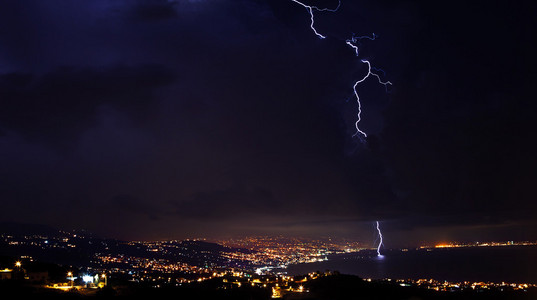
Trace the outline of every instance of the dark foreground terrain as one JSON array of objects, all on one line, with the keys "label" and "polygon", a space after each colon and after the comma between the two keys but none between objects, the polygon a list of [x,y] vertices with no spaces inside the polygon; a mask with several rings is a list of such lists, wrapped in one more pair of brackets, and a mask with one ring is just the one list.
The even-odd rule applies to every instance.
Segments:
[{"label": "dark foreground terrain", "polygon": [[[20,282],[8,281],[0,281],[0,291],[3,299],[26,298],[36,299],[40,298],[49,299],[92,299],[96,298],[139,299],[272,299],[274,290],[246,285],[231,288],[224,283],[224,279],[214,279],[199,283],[194,283],[179,287],[172,287],[154,288],[136,284],[116,284],[100,289],[94,289],[65,291],[46,288],[42,286],[25,284]],[[303,292],[288,292],[282,295],[282,299],[336,300],[341,299],[403,299],[407,300],[434,299],[444,300],[457,299],[508,300],[530,300],[537,299],[537,289],[510,291],[491,290],[485,291],[467,290],[452,292],[438,291],[417,287],[404,287],[388,282],[367,282],[355,276],[345,275],[334,275],[320,278],[305,283]]]}]

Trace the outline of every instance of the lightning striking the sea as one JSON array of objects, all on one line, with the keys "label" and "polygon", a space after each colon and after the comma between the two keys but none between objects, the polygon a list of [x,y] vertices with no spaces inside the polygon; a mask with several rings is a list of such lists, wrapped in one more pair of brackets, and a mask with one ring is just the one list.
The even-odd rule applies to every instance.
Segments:
[{"label": "lightning striking the sea", "polygon": [[379,236],[379,243],[377,249],[377,256],[379,257],[383,257],[383,256],[380,252],[381,245],[382,247],[383,245],[383,238],[382,233],[380,229],[379,223],[380,222],[376,221],[376,228],[378,232]]},{"label": "lightning striking the sea", "polygon": [[[391,81],[383,81],[377,72],[381,72],[385,75],[381,69],[377,69],[371,66],[371,64],[368,60],[362,59],[361,62],[367,65],[367,72],[362,79],[357,80],[353,86],[353,91],[357,102],[358,108],[357,119],[355,123],[356,132],[353,137],[360,135],[360,139],[367,138],[367,133],[360,129],[359,124],[361,120],[362,107],[359,95],[357,90],[357,86],[362,83],[371,76],[375,77],[379,83],[387,89],[387,85],[392,85]],[[314,11],[324,11],[335,12],[341,7],[341,1],[338,1],[337,7],[333,9],[325,8],[322,9],[315,6],[307,5],[297,0],[291,0],[307,9],[310,15],[310,21],[311,19],[310,27],[315,34],[321,39],[325,39],[326,37],[318,32],[315,27]],[[367,39],[373,41],[378,37],[374,32],[371,36],[353,36],[345,41],[348,46],[352,48],[356,56],[360,54],[359,50],[360,40]],[[377,256],[382,259],[383,255],[379,252],[383,244],[383,238],[378,220],[376,222],[376,227],[380,240],[377,249]]]},{"label": "lightning striking the sea", "polygon": [[[361,120],[362,107],[357,90],[357,86],[371,76],[376,77],[379,83],[386,87],[393,84],[389,81],[382,81],[381,77],[376,73],[372,72],[372,70],[384,72],[381,70],[373,68],[368,60],[361,59],[361,62],[368,65],[368,72],[363,78],[355,82],[353,86],[354,95],[355,95],[358,107],[357,119],[355,123],[356,132],[352,137],[367,138],[366,132],[360,129],[359,124]],[[319,8],[315,6],[307,5],[297,0],[291,0],[307,9],[310,15],[310,21],[311,19],[310,27],[316,36],[322,39],[326,39],[326,36],[319,33],[315,27],[314,10],[322,12],[323,11],[335,12],[341,7],[341,1],[338,1],[337,7],[333,9],[327,8]],[[373,33],[372,36],[353,36],[345,41],[348,46],[352,48],[356,56],[359,56],[359,45],[361,40],[366,39],[373,41],[379,36]]]}]

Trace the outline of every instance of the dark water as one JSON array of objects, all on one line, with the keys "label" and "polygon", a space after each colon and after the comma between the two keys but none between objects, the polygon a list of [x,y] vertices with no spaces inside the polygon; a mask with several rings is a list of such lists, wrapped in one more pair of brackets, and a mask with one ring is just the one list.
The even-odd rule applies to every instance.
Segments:
[{"label": "dark water", "polygon": [[328,261],[306,264],[292,265],[288,267],[287,271],[289,275],[305,274],[309,272],[331,270],[346,274],[351,274],[366,278],[379,279],[383,278],[408,279],[430,278],[439,280],[458,281],[482,281],[528,283],[537,283],[537,246],[509,246],[507,247],[481,247],[433,249],[429,251],[425,249],[404,251],[398,250],[385,251],[383,258],[377,257],[374,251],[338,255],[330,257]]}]

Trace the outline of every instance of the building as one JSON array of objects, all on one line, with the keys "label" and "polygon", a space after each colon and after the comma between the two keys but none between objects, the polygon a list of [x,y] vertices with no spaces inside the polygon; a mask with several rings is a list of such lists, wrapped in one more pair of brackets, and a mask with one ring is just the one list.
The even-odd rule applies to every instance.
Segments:
[{"label": "building", "polygon": [[7,269],[7,268],[3,270],[0,270],[0,280],[9,280],[13,278],[13,270],[11,269]]}]

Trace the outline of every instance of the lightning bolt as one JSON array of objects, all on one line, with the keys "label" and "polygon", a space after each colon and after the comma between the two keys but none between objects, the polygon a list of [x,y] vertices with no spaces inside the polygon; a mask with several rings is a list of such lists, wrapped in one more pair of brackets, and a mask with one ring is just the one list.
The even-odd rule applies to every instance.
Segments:
[{"label": "lightning bolt", "polygon": [[383,85],[387,88],[387,85],[392,85],[391,81],[387,81],[383,82],[378,74],[372,72],[373,67],[372,69],[371,63],[367,60],[362,59],[361,62],[368,65],[368,71],[366,75],[361,79],[355,82],[353,89],[356,99],[358,107],[357,120],[355,123],[356,131],[356,132],[353,136],[353,137],[358,135],[359,134],[364,135],[362,136],[367,137],[367,134],[359,128],[359,124],[361,120],[361,103],[359,95],[357,91],[357,86],[361,83],[365,81],[368,77],[372,76],[376,77],[379,83]]},{"label": "lightning bolt", "polygon": [[361,44],[358,42],[363,39],[368,39],[372,41],[374,41],[378,36],[374,33],[372,33],[372,36],[361,36],[357,37],[353,35],[351,38],[346,40],[346,44],[348,45],[355,50],[356,57],[357,56],[359,56],[359,48],[357,44]]},{"label": "lightning bolt", "polygon": [[[360,98],[357,89],[358,85],[362,83],[371,76],[376,78],[379,84],[384,85],[387,92],[387,86],[393,84],[389,81],[383,81],[377,72],[381,72],[385,77],[385,74],[383,70],[372,67],[370,62],[362,58],[361,62],[367,65],[367,73],[361,79],[357,80],[353,86],[354,95],[355,95],[358,107],[357,119],[355,123],[356,132],[353,137],[361,135],[365,138],[368,137],[366,133],[360,129],[359,124],[361,120],[361,115],[362,111]],[[310,27],[317,37],[324,39],[327,37],[318,32],[315,27],[314,10],[322,12],[323,11],[336,12],[341,5],[341,1],[338,1],[337,7],[333,9],[327,8],[319,8],[315,6],[307,5],[297,0],[290,0],[306,8],[310,15],[310,21],[311,19]],[[345,42],[354,52],[356,56],[359,56],[359,46],[361,40],[366,39],[373,41],[378,37],[374,32],[371,36],[355,36],[354,33],[350,39],[345,40]],[[377,257],[383,257],[380,252],[380,249],[383,244],[383,238],[378,220],[376,223],[376,228],[378,232],[380,240],[377,249]]]},{"label": "lightning bolt", "polygon": [[[363,138],[367,138],[367,134],[362,130],[360,129],[359,124],[361,120],[362,107],[359,95],[357,91],[357,86],[371,76],[375,77],[379,83],[385,86],[386,90],[388,85],[392,85],[391,81],[382,81],[381,77],[376,72],[382,72],[384,76],[384,71],[374,68],[368,60],[363,59],[360,61],[368,66],[368,73],[361,79],[354,83],[353,88],[358,107],[357,119],[355,123],[356,132],[352,137],[363,136]],[[317,36],[322,39],[327,37],[318,32],[315,27],[314,11],[324,12],[323,11],[335,12],[341,7],[341,1],[338,1],[337,7],[333,9],[327,8],[319,8],[315,6],[307,5],[297,0],[290,0],[306,8],[310,15],[310,21],[311,19],[310,27]],[[366,39],[373,41],[378,37],[374,32],[371,36],[353,36],[345,41],[348,46],[352,48],[356,56],[359,56],[359,46],[361,40]]]},{"label": "lightning bolt", "polygon": [[315,6],[310,6],[296,0],[290,0],[302,6],[307,9],[310,15],[310,21],[311,19],[310,27],[317,36],[322,39],[326,38],[327,37],[323,35],[318,32],[315,28],[314,23],[315,23],[314,18],[314,14],[313,12],[314,10],[322,12],[323,11],[336,12],[339,8],[341,4],[341,1],[338,1],[338,5],[337,7],[333,9],[325,8],[319,8]]},{"label": "lightning bolt", "polygon": [[380,222],[376,221],[376,228],[378,232],[380,240],[377,249],[377,256],[379,257],[383,257],[383,256],[380,252],[380,251],[381,246],[383,246],[383,237],[380,228],[379,223]]}]

